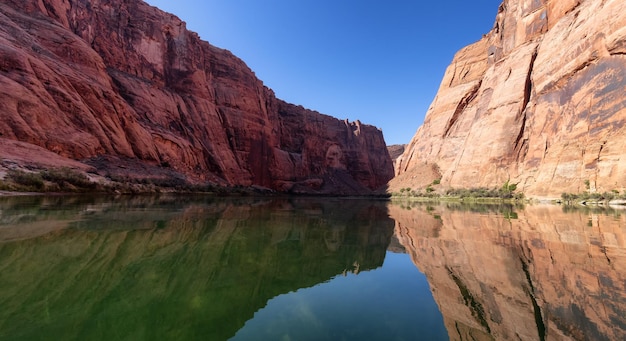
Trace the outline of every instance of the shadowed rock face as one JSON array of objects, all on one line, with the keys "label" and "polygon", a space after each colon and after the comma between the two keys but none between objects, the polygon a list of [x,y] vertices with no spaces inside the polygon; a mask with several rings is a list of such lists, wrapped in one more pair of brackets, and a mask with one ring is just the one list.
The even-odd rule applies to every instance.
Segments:
[{"label": "shadowed rock face", "polygon": [[409,211],[394,205],[390,207],[390,216],[396,220],[396,234],[417,266],[426,274],[434,296],[443,315],[451,340],[622,340],[626,338],[626,240],[625,219],[623,215],[580,211],[566,212],[555,206],[532,206],[522,210],[516,210],[509,206],[487,209],[478,206],[464,211],[447,209],[441,206],[431,207],[416,207]]},{"label": "shadowed rock face", "polygon": [[[139,0],[84,1],[74,0],[8,0],[0,4],[0,133],[3,138],[34,144],[73,160],[113,160],[117,158],[171,168],[193,180],[235,185],[258,185],[280,190],[319,191],[327,172],[338,168],[344,170],[358,186],[358,194],[383,186],[393,175],[393,167],[381,132],[375,127],[340,120],[281,101],[254,74],[243,62],[228,51],[212,46],[185,28],[184,22]],[[332,164],[326,163],[328,151],[339,151],[339,158]],[[325,192],[336,192],[333,187]]]},{"label": "shadowed rock face", "polygon": [[626,147],[626,44],[626,3],[618,0],[505,0],[500,7],[493,29],[479,41],[459,51],[446,72],[438,93],[424,121],[396,166],[397,177],[390,187],[423,187],[439,176],[444,187],[499,187],[508,180],[519,184],[518,188],[529,195],[553,197],[565,192],[581,192],[586,190],[585,181],[589,181],[591,189],[603,192],[615,189],[623,191],[626,184],[626,164],[623,160]]}]

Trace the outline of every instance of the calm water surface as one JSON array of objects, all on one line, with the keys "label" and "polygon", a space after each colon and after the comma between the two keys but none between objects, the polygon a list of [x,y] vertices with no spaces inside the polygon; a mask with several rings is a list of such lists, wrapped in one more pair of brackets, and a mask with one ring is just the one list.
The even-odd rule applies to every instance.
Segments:
[{"label": "calm water surface", "polygon": [[622,212],[605,209],[565,211],[558,206],[530,206],[525,208],[506,206],[424,205],[348,199],[246,199],[162,196],[158,197],[40,197],[0,198],[0,340],[451,340],[621,340],[626,338],[626,221]]}]

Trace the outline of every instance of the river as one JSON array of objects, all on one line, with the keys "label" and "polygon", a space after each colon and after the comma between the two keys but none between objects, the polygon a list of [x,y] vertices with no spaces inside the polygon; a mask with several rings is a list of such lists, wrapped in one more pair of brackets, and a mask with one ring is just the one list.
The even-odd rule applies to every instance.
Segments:
[{"label": "river", "polygon": [[573,209],[547,205],[534,206],[395,203],[379,200],[324,198],[225,198],[163,195],[159,196],[41,196],[0,198],[0,340],[442,340],[626,340],[626,213],[605,208]]}]

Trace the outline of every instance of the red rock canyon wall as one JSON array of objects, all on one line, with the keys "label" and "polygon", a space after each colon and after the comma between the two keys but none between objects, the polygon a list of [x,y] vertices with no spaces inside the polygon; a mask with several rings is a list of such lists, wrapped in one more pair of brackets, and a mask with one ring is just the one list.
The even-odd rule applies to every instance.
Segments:
[{"label": "red rock canyon wall", "polygon": [[446,72],[437,95],[428,111],[424,122],[397,163],[396,176],[390,189],[405,187],[424,187],[439,177],[443,188],[500,187],[508,180],[519,184],[518,189],[532,196],[543,197],[559,196],[563,192],[581,192],[587,190],[586,180],[590,191],[623,191],[626,187],[626,41],[626,2],[618,0],[505,0],[500,6],[493,29],[479,41],[459,51]]},{"label": "red rock canyon wall", "polygon": [[244,186],[257,185],[285,191],[311,191],[329,193],[364,193],[382,186],[393,176],[393,168],[382,134],[377,128],[357,122],[343,121],[281,101],[254,74],[243,62],[228,51],[212,46],[185,28],[184,22],[139,0],[4,0],[0,7],[0,138],[20,141],[39,146],[67,158],[84,161],[106,156],[105,160],[126,160],[170,168],[192,180]]}]

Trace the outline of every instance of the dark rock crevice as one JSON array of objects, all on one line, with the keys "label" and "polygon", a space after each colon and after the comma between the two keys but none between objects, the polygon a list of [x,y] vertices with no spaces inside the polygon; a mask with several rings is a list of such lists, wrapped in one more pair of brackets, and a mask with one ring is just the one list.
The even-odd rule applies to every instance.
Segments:
[{"label": "dark rock crevice", "polygon": [[526,110],[531,98],[533,88],[532,77],[534,67],[536,60],[538,56],[538,48],[536,48],[531,57],[525,82],[523,101],[521,108],[520,114],[523,115]]},{"label": "dark rock crevice", "polygon": [[453,114],[449,120],[444,131],[443,138],[448,137],[452,129],[459,119],[464,110],[478,97],[479,90],[482,84],[482,80],[480,80],[461,100],[458,104]]},{"label": "dark rock crevice", "polygon": [[599,175],[599,170],[600,170],[599,166],[601,159],[601,155],[606,145],[607,141],[605,141],[607,140],[603,141],[599,148],[597,156],[595,160],[594,159],[595,169],[595,183],[597,183]]},{"label": "dark rock crevice", "polygon": [[528,149],[527,141],[524,137],[526,127],[528,112],[528,106],[532,95],[533,87],[532,76],[534,65],[538,55],[538,48],[536,48],[531,57],[525,82],[523,100],[519,114],[518,119],[521,119],[520,129],[514,143],[514,148],[517,161],[520,161],[525,155]]},{"label": "dark rock crevice", "polygon": [[533,308],[539,339],[542,341],[546,340],[547,333],[547,329],[545,325],[543,316],[541,308],[539,305],[535,296],[535,289],[528,266],[528,263],[524,261],[524,259],[520,257],[520,262],[527,281],[529,287],[524,290],[529,297],[531,301]]},{"label": "dark rock crevice", "polygon": [[451,268],[447,268],[449,275],[454,282],[458,288],[463,298],[465,304],[470,310],[472,315],[480,325],[484,328],[486,332],[490,334],[491,330],[488,323],[484,308],[480,302],[476,299],[462,280],[457,276],[454,273]]}]

